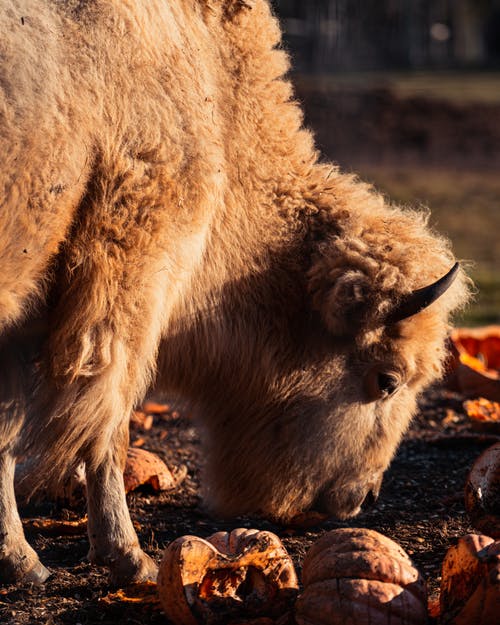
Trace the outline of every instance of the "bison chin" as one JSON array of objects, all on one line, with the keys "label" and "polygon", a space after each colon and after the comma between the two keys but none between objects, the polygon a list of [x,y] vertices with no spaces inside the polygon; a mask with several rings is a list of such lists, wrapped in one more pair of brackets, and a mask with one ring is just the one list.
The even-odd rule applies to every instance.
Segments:
[{"label": "bison chin", "polygon": [[308,511],[316,512],[341,520],[351,518],[370,507],[377,501],[382,481],[382,475],[371,480],[361,480],[339,485],[335,482],[329,482],[315,497],[310,491],[298,489],[290,485],[288,491],[278,498],[276,489],[266,497],[263,490],[260,503],[251,504],[252,497],[249,492],[245,502],[235,500],[235,494],[241,493],[246,489],[240,489],[237,484],[233,482],[233,491],[230,495],[219,491],[218,496],[214,496],[214,491],[210,488],[205,491],[205,498],[212,513],[220,517],[232,517],[242,514],[249,514],[256,513],[274,522],[285,524],[298,515]]},{"label": "bison chin", "polygon": [[206,464],[202,481],[205,501],[211,511],[225,518],[246,514],[258,514],[276,521],[286,523],[296,516],[310,510],[327,513],[331,518],[344,519],[357,515],[363,508],[376,501],[384,473],[409,422],[415,406],[414,393],[405,388],[388,399],[376,402],[355,402],[353,398],[362,395],[362,379],[329,376],[331,392],[337,397],[337,406],[333,407],[329,395],[324,402],[301,394],[287,404],[270,406],[262,405],[249,416],[241,411],[217,412],[219,418],[211,422],[212,429],[203,428]]},{"label": "bison chin", "polygon": [[346,484],[340,486],[330,483],[321,491],[312,506],[313,511],[314,510],[342,520],[355,516],[375,503],[378,498],[382,481],[382,474],[377,478],[361,482]]},{"label": "bison chin", "polygon": [[344,519],[357,515],[364,507],[375,502],[378,496],[382,480],[382,474],[392,455],[393,448],[387,450],[384,458],[377,456],[377,462],[363,454],[356,454],[352,447],[335,452],[335,445],[328,445],[327,433],[317,438],[314,445],[309,444],[308,437],[304,435],[301,446],[298,431],[293,435],[293,427],[289,424],[287,445],[272,443],[272,431],[260,430],[261,437],[247,437],[240,431],[239,438],[232,438],[231,443],[221,446],[206,455],[207,462],[202,482],[204,490],[203,498],[210,511],[217,517],[228,518],[249,514],[257,514],[275,522],[286,523],[298,515],[310,511],[325,513],[331,518]]}]

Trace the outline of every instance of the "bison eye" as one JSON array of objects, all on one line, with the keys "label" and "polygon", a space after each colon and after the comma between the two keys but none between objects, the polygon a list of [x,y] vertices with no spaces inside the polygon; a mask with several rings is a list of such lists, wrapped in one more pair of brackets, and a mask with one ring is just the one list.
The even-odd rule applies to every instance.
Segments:
[{"label": "bison eye", "polygon": [[387,396],[392,395],[396,391],[399,386],[399,380],[393,375],[387,373],[379,372],[377,375],[377,382],[379,389],[382,394]]},{"label": "bison eye", "polygon": [[365,389],[368,401],[376,401],[387,398],[395,393],[401,385],[401,379],[397,373],[384,371],[377,368],[374,368],[367,373],[365,380]]}]

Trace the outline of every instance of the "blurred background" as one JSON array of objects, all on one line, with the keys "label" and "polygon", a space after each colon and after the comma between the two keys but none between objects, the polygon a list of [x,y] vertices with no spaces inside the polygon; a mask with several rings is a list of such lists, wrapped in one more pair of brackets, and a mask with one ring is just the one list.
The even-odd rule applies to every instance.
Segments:
[{"label": "blurred background", "polygon": [[457,322],[463,324],[474,325],[500,322],[500,0],[272,0],[283,26],[286,46],[292,57],[297,97],[304,105],[307,125],[315,129],[318,146],[326,158],[337,161],[344,170],[357,172],[363,179],[370,181],[393,201],[410,205],[431,207],[431,224],[452,239],[457,257],[473,261],[470,272],[479,290],[475,302]]}]

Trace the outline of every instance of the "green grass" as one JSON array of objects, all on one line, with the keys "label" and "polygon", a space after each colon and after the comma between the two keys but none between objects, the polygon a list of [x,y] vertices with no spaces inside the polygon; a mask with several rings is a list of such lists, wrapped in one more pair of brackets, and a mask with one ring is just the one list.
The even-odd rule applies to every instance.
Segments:
[{"label": "green grass", "polygon": [[358,91],[376,88],[386,88],[403,98],[408,97],[421,96],[432,99],[451,101],[457,104],[484,103],[495,104],[500,103],[500,73],[496,72],[408,72],[402,73],[394,72],[348,73],[314,76],[301,75],[296,77],[297,81],[306,86],[309,82],[316,88],[326,91],[334,91],[338,89]]},{"label": "green grass", "polygon": [[476,300],[456,322],[461,324],[476,325],[491,323],[500,323],[500,176],[493,172],[470,172],[436,169],[363,166],[360,173],[362,178],[371,182],[392,200],[406,205],[430,207],[431,213],[431,224],[439,231],[447,235],[452,240],[455,253],[458,258],[469,262],[468,270],[478,289]]}]

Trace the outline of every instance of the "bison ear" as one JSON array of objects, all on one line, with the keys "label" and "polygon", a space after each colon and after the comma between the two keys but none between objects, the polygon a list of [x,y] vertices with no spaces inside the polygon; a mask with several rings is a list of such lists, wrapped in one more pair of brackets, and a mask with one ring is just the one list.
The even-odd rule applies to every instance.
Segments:
[{"label": "bison ear", "polygon": [[323,263],[318,263],[309,271],[309,291],[311,295],[313,308],[319,312],[326,327],[333,335],[344,335],[354,333],[362,322],[371,300],[372,286],[370,278],[360,268],[350,268],[330,267],[326,273]]}]

